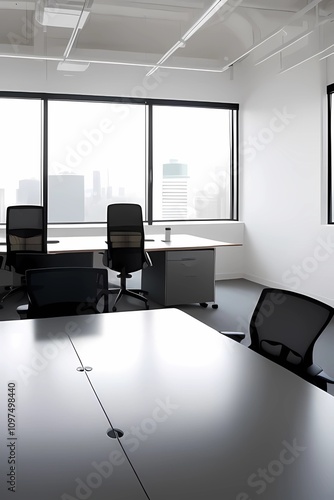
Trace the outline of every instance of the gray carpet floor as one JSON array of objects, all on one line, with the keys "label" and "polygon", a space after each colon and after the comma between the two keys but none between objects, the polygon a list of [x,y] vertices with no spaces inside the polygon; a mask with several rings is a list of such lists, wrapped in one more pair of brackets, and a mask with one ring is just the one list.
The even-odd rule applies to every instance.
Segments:
[{"label": "gray carpet floor", "polygon": [[[215,301],[218,305],[218,309],[213,309],[210,303],[206,309],[197,304],[178,306],[179,309],[218,331],[243,331],[247,335],[243,342],[246,346],[249,342],[248,326],[251,316],[260,294],[263,286],[243,279],[216,281],[216,294]],[[328,375],[334,378],[334,319],[322,334],[316,344],[314,354],[314,361],[322,367]],[[26,303],[26,295],[21,291],[14,294],[6,300],[0,312],[0,321],[19,319],[16,309],[18,305]],[[131,298],[123,297],[118,306],[118,310],[116,314],[119,312],[143,307],[139,302]],[[161,306],[150,301],[150,309],[160,308]],[[329,393],[334,395],[334,384],[329,386]],[[5,291],[0,289],[1,296]]]}]

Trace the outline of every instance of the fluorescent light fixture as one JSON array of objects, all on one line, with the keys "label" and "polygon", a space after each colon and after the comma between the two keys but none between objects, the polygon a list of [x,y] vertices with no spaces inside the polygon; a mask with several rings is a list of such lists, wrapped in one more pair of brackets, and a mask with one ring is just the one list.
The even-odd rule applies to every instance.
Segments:
[{"label": "fluorescent light fixture", "polygon": [[168,59],[175,51],[183,45],[183,42],[179,41],[167,52],[166,52],[156,64],[158,66]]},{"label": "fluorescent light fixture", "polygon": [[171,49],[162,56],[156,64],[156,65],[153,66],[146,75],[146,76],[150,76],[159,68],[161,64],[169,58],[178,48],[183,47],[184,47],[184,42],[182,41],[178,41]]},{"label": "fluorescent light fixture", "polygon": [[[123,66],[148,67],[148,63],[135,63],[120,61],[92,60],[88,61],[76,59],[68,59],[65,61],[59,57],[41,56],[35,55],[13,54],[0,54],[0,58],[7,59],[21,59],[41,61],[54,61],[59,62],[57,69],[67,71],[85,71],[90,64],[118,65]],[[196,68],[187,67],[169,66],[164,66],[163,69],[177,70],[181,70],[203,72],[221,73],[222,69]],[[160,68],[153,65],[151,69],[152,73]]]},{"label": "fluorescent light fixture", "polygon": [[62,61],[58,63],[57,70],[64,71],[81,72],[86,71],[90,64],[89,62],[71,62],[67,61]]},{"label": "fluorescent light fixture", "polygon": [[[286,43],[276,50],[272,52],[256,63],[255,65],[258,65],[275,55],[279,53],[289,47],[306,37],[313,33],[316,29],[325,24],[334,20],[334,14],[331,14],[324,19],[318,22],[314,28],[305,33],[301,35],[296,37],[289,42]],[[329,56],[324,56],[327,57]]]},{"label": "fluorescent light fixture", "polygon": [[41,61],[59,61],[62,59],[59,57],[39,56],[35,55],[21,54],[0,54],[0,58],[9,59],[23,59]]},{"label": "fluorescent light fixture", "polygon": [[306,33],[291,40],[291,41],[284,44],[277,49],[276,49],[262,59],[258,61],[255,65],[256,66],[262,63],[279,53],[290,47],[299,41],[313,33],[314,30],[311,30]]},{"label": "fluorescent light fixture", "polygon": [[92,59],[88,61],[73,59],[71,57],[70,61],[76,63],[76,62],[83,63],[97,64],[112,65],[128,66],[139,67],[143,67],[147,68],[149,65],[146,63],[136,63],[138,62],[133,63],[124,61],[120,61],[100,60],[96,60]]},{"label": "fluorescent light fixture", "polygon": [[[279,74],[281,74],[286,72],[292,69],[297,67],[302,64],[322,54],[333,47],[334,47],[334,43],[326,48],[318,52],[291,66],[279,72]],[[327,56],[323,56],[325,57],[318,59],[320,60],[324,59],[330,55],[329,53]]]},{"label": "fluorescent light fixture", "polygon": [[179,48],[185,48],[185,42],[207,22],[228,0],[216,0],[211,6],[182,37],[168,52],[166,52],[156,64],[156,65],[152,67],[146,75],[147,76],[151,76],[160,66],[164,62]]},{"label": "fluorescent light fixture", "polygon": [[209,8],[194,24],[185,34],[185,35],[181,37],[184,42],[186,41],[192,36],[224,5],[229,0],[216,0]]},{"label": "fluorescent light fixture", "polygon": [[152,75],[159,67],[157,66],[153,66],[147,73],[145,76],[148,77]]},{"label": "fluorescent light fixture", "polygon": [[318,60],[323,60],[333,55],[334,55],[334,52],[332,52],[330,53],[325,56],[324,56]]},{"label": "fluorescent light fixture", "polygon": [[[223,71],[219,68],[215,69],[205,68],[197,68],[181,66],[165,66],[167,65],[163,66],[163,69],[176,70],[188,71],[203,72],[217,73],[221,73]],[[146,75],[146,77],[150,76],[161,67],[159,66],[153,66]]]},{"label": "fluorescent light fixture", "polygon": [[223,72],[227,70],[236,63],[240,61],[256,49],[281,32],[283,28],[280,28],[275,32],[270,35],[255,45],[254,45],[240,56],[238,57],[234,60],[228,63],[227,65],[223,67],[221,71]]},{"label": "fluorescent light fixture", "polygon": [[184,67],[182,66],[178,67],[174,66],[165,66],[163,67],[164,69],[179,70],[192,71],[201,72],[220,73],[222,72],[222,70],[218,68],[219,69],[201,68]]}]

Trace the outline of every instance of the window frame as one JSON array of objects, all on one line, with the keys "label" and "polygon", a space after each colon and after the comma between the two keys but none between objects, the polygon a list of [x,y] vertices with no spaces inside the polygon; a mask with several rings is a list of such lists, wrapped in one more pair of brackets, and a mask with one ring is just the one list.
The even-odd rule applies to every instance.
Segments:
[{"label": "window frame", "polygon": [[332,133],[334,132],[332,129],[332,103],[334,99],[334,84],[332,84],[327,86],[327,116],[328,122],[327,127],[328,131],[327,142],[328,171],[328,176],[327,180],[328,184],[327,209],[327,223],[331,225],[334,224],[333,209],[333,204],[334,190],[332,186],[333,173],[332,171],[334,164],[332,156],[333,152],[334,144],[332,146]]},{"label": "window frame", "polygon": [[[146,208],[144,216],[145,221],[150,225],[161,222],[182,222],[186,223],[210,221],[239,221],[239,103],[201,101],[166,99],[144,98],[117,96],[108,96],[77,94],[68,94],[33,92],[22,92],[0,91],[0,98],[21,99],[40,99],[42,103],[41,129],[43,134],[42,141],[42,153],[41,157],[42,163],[42,178],[41,182],[42,192],[42,201],[47,217],[48,199],[48,118],[49,111],[48,103],[52,101],[67,101],[98,102],[128,104],[140,104],[146,107],[147,122],[146,127],[146,148],[147,152],[146,167],[146,193],[145,198]],[[162,220],[154,219],[153,215],[153,125],[152,121],[154,105],[163,106],[223,109],[231,110],[230,137],[230,173],[231,177],[230,194],[230,217],[225,219],[196,219]],[[64,226],[73,224],[80,225],[104,224],[104,221],[88,222],[83,221],[71,222],[66,221],[59,223],[46,221],[49,226],[60,224]]]}]

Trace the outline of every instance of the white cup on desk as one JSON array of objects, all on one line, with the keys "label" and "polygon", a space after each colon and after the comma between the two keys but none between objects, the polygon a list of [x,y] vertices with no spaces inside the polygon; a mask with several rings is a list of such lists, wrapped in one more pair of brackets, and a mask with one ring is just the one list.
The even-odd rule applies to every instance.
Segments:
[{"label": "white cup on desk", "polygon": [[165,242],[170,242],[171,240],[171,229],[170,227],[166,227],[165,230]]}]

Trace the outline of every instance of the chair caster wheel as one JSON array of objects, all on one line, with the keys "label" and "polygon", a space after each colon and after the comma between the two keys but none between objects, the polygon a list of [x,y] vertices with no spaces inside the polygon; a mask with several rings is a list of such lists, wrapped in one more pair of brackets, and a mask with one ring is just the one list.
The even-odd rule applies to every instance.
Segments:
[{"label": "chair caster wheel", "polygon": [[117,311],[117,310],[116,306],[113,306],[112,309],[113,312]]},{"label": "chair caster wheel", "polygon": [[214,309],[218,309],[218,304],[214,303],[213,305],[212,303],[212,308]]},{"label": "chair caster wheel", "polygon": [[150,307],[149,304],[146,304],[146,310],[149,310]]},{"label": "chair caster wheel", "polygon": [[200,306],[204,308],[205,308],[209,305],[207,303],[203,302],[199,304],[201,305]]}]

